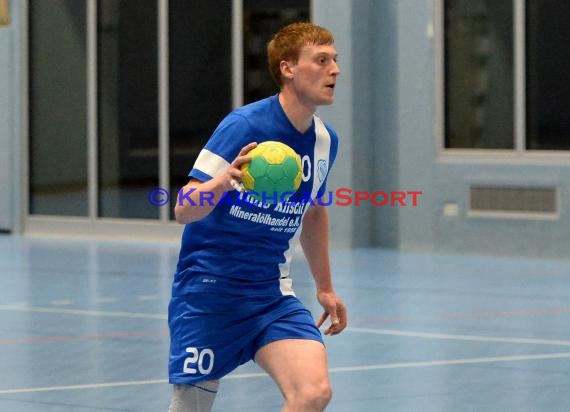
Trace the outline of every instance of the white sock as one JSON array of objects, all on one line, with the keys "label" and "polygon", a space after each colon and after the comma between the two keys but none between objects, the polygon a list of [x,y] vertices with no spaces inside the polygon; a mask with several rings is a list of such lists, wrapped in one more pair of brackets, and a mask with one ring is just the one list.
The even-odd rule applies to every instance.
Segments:
[{"label": "white sock", "polygon": [[194,385],[184,384],[177,384],[173,385],[173,391],[171,401],[168,412],[210,412],[219,386],[219,381],[206,381]]}]

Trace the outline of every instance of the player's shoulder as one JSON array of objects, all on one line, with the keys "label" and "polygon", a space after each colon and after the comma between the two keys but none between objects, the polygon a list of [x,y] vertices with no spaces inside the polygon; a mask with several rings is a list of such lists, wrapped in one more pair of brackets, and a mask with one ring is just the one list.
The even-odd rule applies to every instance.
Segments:
[{"label": "player's shoulder", "polygon": [[246,119],[251,119],[261,115],[266,115],[270,111],[274,109],[274,103],[277,96],[272,96],[244,105],[234,110],[229,115],[239,117]]},{"label": "player's shoulder", "polygon": [[245,105],[233,110],[221,121],[208,141],[205,148],[218,154],[222,154],[226,160],[235,156],[243,146],[253,141],[259,139],[260,134],[266,127],[272,123],[272,117],[270,114],[273,109],[273,98],[271,97]]},{"label": "player's shoulder", "polygon": [[247,104],[236,109],[227,116],[223,123],[227,125],[231,124],[233,129],[238,129],[241,131],[245,131],[256,139],[267,134],[271,134],[279,124],[278,100],[276,96],[272,96],[252,103]]},{"label": "player's shoulder", "polygon": [[238,135],[247,135],[251,133],[252,125],[252,121],[251,108],[247,108],[247,106],[242,106],[242,107],[235,109],[224,117],[215,130],[213,136],[217,135],[229,133],[235,136]]},{"label": "player's shoulder", "polygon": [[230,112],[220,123],[217,128],[216,132],[225,131],[227,130],[252,133],[254,129],[257,130],[259,123],[263,124],[269,118],[274,105],[273,106],[272,96],[237,108]]}]

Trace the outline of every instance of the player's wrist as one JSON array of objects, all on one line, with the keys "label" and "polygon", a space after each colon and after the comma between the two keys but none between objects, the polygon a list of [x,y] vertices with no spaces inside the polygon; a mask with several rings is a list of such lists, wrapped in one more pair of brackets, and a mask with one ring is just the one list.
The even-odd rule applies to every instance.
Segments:
[{"label": "player's wrist", "polygon": [[335,294],[334,290],[332,286],[333,285],[329,285],[325,287],[321,287],[317,286],[317,294]]},{"label": "player's wrist", "polygon": [[227,174],[220,176],[212,180],[213,186],[211,189],[214,193],[219,191],[220,193],[227,192],[234,190],[232,186],[231,181],[233,179],[231,175]]}]

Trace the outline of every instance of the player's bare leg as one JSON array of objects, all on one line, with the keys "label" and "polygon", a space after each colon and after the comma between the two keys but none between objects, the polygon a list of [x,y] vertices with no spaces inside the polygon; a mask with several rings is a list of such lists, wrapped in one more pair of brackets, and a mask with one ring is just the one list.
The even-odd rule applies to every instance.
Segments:
[{"label": "player's bare leg", "polygon": [[279,387],[285,399],[285,403],[281,412],[322,412],[329,402],[332,396],[332,392],[328,377],[328,368],[325,348],[323,344],[313,340],[291,339],[273,342],[263,347],[256,353],[255,360],[274,380]]}]

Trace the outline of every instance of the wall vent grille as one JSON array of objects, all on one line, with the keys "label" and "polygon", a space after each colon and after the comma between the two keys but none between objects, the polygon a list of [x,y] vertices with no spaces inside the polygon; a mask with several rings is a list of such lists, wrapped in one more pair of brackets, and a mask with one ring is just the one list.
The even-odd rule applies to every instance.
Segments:
[{"label": "wall vent grille", "polygon": [[470,187],[470,199],[469,206],[471,212],[494,212],[518,214],[534,214],[551,216],[558,213],[557,189],[554,187],[520,187],[512,186],[504,187],[494,186],[474,185]]}]

